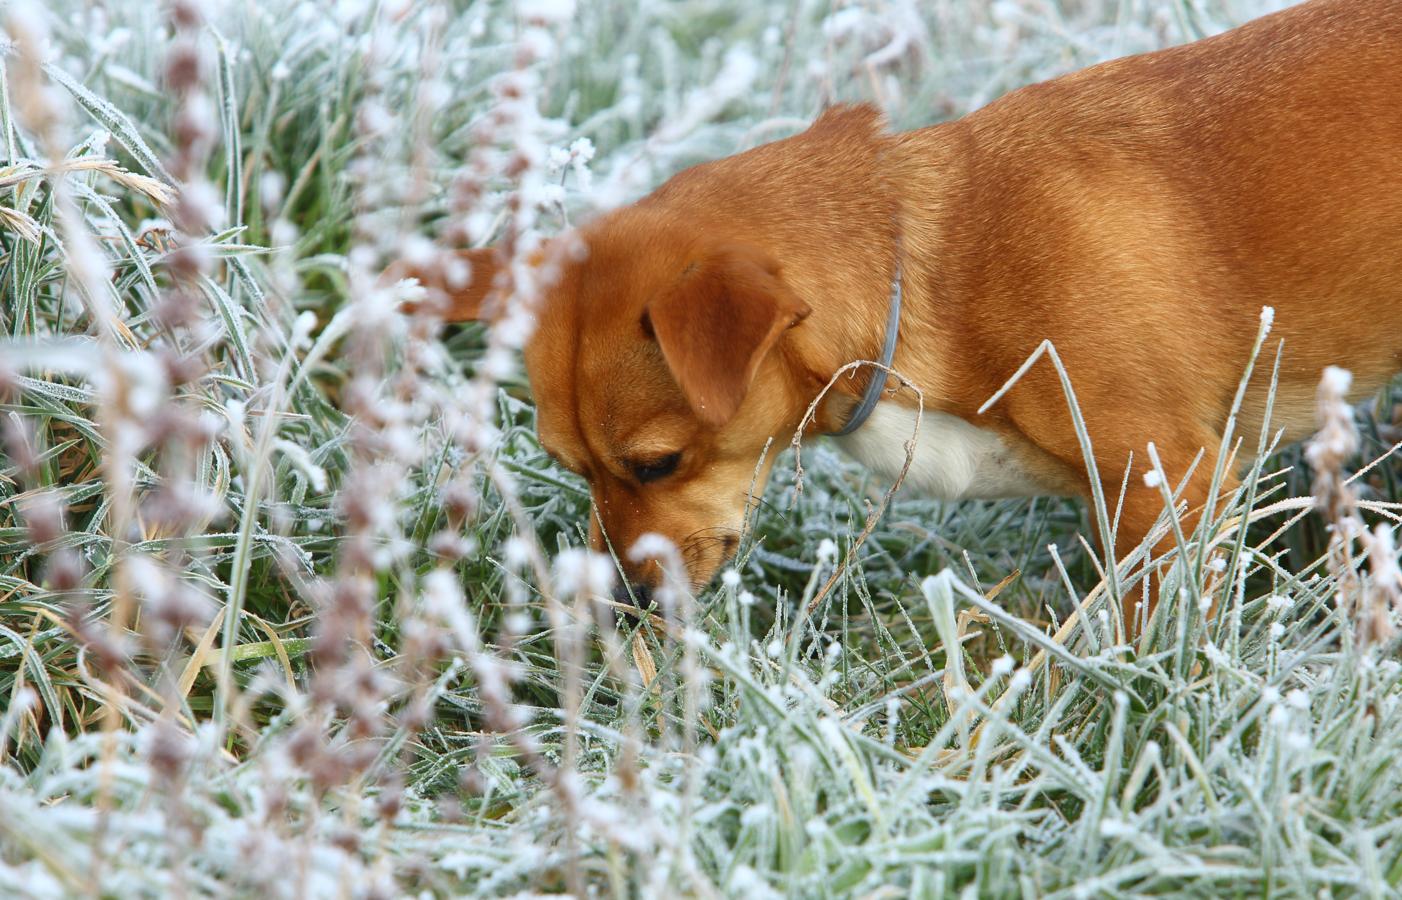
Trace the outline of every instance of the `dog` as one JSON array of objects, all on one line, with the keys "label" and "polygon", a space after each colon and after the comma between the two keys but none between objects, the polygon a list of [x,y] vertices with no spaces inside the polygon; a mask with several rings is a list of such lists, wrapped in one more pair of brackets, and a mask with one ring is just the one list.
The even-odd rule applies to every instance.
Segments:
[{"label": "dog", "polygon": [[[675,541],[693,589],[703,588],[736,551],[753,490],[762,489],[774,460],[769,441],[782,448],[839,369],[853,360],[889,360],[924,399],[870,366],[835,379],[804,433],[835,434],[843,450],[886,478],[902,470],[919,403],[925,410],[906,483],[945,499],[1091,494],[1093,484],[1057,372],[1043,359],[987,409],[979,410],[1046,340],[1054,346],[1072,381],[1106,495],[1116,497],[1132,459],[1116,543],[1137,547],[1165,508],[1159,489],[1144,480],[1152,441],[1171,485],[1185,478],[1201,452],[1216,453],[1266,306],[1275,312],[1267,359],[1283,340],[1271,427],[1292,442],[1310,433],[1321,370],[1336,364],[1352,370],[1355,398],[1379,390],[1402,366],[1402,4],[1394,0],[1313,0],[1195,43],[1106,63],[1012,92],[959,120],[894,134],[871,105],[831,107],[803,133],[680,172],[651,194],[579,229],[587,254],[565,262],[543,300],[524,355],[544,449],[591,486],[593,547],[617,547],[626,578],[640,598],[663,577],[659,563],[624,553],[645,532]],[[452,290],[431,273],[422,278],[451,322],[492,315],[512,289],[503,254],[485,248],[465,252],[472,280]],[[1246,465],[1263,428],[1270,364],[1264,361],[1248,386],[1237,425],[1239,467]],[[1208,501],[1211,464],[1195,468],[1181,490],[1192,512]]]}]

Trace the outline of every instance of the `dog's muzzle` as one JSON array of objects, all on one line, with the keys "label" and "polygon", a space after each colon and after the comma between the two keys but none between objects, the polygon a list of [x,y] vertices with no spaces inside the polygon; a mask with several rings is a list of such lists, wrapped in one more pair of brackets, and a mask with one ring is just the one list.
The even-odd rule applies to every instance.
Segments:
[{"label": "dog's muzzle", "polygon": [[647,609],[653,606],[653,591],[649,585],[642,583],[617,583],[613,589],[612,599],[619,604],[631,604],[640,609]]}]

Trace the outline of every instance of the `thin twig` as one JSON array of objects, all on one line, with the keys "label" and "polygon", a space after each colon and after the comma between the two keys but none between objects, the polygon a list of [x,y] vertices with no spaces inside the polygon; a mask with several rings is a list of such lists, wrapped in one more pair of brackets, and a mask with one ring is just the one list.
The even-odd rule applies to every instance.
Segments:
[{"label": "thin twig", "polygon": [[810,616],[831,590],[843,573],[853,565],[858,551],[872,532],[887,508],[892,497],[904,481],[912,464],[922,422],[924,406],[923,393],[911,381],[889,366],[869,360],[858,360],[845,365],[838,370],[810,404],[795,432],[791,444],[795,452],[795,496],[802,491],[803,472],[801,460],[802,441],[805,431],[815,418],[818,407],[827,394],[843,375],[865,365],[883,371],[887,376],[896,378],[900,383],[897,390],[902,387],[910,389],[916,396],[917,404],[915,420],[911,436],[904,445],[906,455],[901,471],[873,510],[869,501],[865,526],[850,545],[842,564],[834,568],[833,572],[807,605],[804,617]]}]

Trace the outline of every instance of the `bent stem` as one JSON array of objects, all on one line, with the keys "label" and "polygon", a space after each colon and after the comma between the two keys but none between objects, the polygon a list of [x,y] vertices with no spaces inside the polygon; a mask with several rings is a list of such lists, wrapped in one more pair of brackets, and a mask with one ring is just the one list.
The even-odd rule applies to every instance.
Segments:
[{"label": "bent stem", "polygon": [[844,374],[864,366],[876,368],[897,379],[900,387],[909,388],[917,397],[917,411],[911,436],[904,445],[905,457],[901,471],[874,509],[868,502],[868,512],[864,526],[851,543],[841,565],[836,567],[822,586],[806,605],[804,612],[805,621],[815,611],[843,575],[854,563],[861,547],[873,531],[888,507],[891,499],[906,478],[912,464],[923,417],[924,404],[923,393],[911,381],[891,367],[872,361],[860,360],[846,364],[837,371],[810,404],[794,433],[790,446],[795,450],[795,495],[802,490],[803,471],[801,459],[802,440],[805,432],[815,419],[818,407],[827,394]]}]

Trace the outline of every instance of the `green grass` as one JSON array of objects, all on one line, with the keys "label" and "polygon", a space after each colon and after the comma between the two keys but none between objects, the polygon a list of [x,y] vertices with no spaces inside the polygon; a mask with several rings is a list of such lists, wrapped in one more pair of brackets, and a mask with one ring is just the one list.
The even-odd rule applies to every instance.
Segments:
[{"label": "green grass", "polygon": [[[518,372],[488,377],[501,337],[471,325],[423,336],[378,293],[375,274],[421,235],[456,241],[455,226],[500,227],[518,190],[541,233],[642,192],[676,168],[795,131],[829,99],[880,98],[901,128],[960,113],[1023,83],[1220,28],[1268,8],[1258,3],[875,4],[841,9],[805,0],[793,4],[585,3],[541,45],[521,11],[500,3],[464,4],[435,22],[432,10],[232,4],[197,36],[213,139],[196,156],[224,211],[209,234],[141,224],[179,211],[161,200],[182,147],[178,97],[161,79],[173,44],[161,5],[54,11],[52,93],[40,95],[11,47],[0,109],[0,296],[0,808],[0,892],[8,896],[481,896],[574,890],[617,896],[1393,895],[1402,883],[1402,687],[1396,640],[1356,641],[1357,614],[1337,602],[1384,591],[1361,557],[1330,565],[1326,525],[1308,510],[1313,477],[1298,448],[1270,456],[1182,549],[1150,633],[1135,647],[1116,646],[1104,564],[1084,544],[1102,529],[1093,507],[1062,500],[944,504],[900,493],[828,598],[806,610],[834,564],[818,549],[830,539],[843,554],[886,487],[819,443],[806,449],[803,493],[781,460],[735,583],[683,598],[673,619],[600,616],[578,582],[588,491],[539,450],[528,393]],[[592,188],[575,172],[508,176],[508,152],[523,141],[566,147],[581,137],[595,145]],[[541,51],[521,68],[540,113],[482,130],[524,37]],[[1362,441],[1351,468],[1384,455],[1397,439],[1398,387],[1356,411]],[[1402,467],[1392,455],[1357,481],[1367,522],[1398,522]],[[914,10],[926,31],[890,63],[862,62],[881,48]],[[172,247],[208,247],[190,279]],[[1142,565],[1114,572],[1117,590],[1139,590]],[[109,159],[97,169],[35,161]],[[44,127],[34,110],[58,107],[65,116]]]}]

